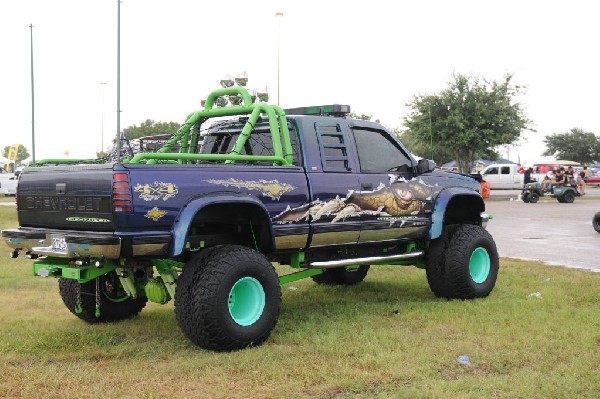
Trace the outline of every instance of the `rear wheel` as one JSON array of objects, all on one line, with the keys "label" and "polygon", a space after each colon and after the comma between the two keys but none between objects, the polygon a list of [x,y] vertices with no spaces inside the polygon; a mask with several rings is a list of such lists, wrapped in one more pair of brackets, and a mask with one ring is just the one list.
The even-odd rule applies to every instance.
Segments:
[{"label": "rear wheel", "polygon": [[353,285],[362,282],[366,276],[370,268],[370,265],[363,265],[356,268],[348,268],[342,267],[338,268],[324,269],[322,274],[312,276],[312,278],[317,284],[340,285]]},{"label": "rear wheel", "polygon": [[572,191],[568,191],[563,195],[564,202],[569,203],[573,203],[575,199],[575,195]]},{"label": "rear wheel", "polygon": [[[61,297],[65,305],[73,314],[89,323],[109,322],[121,320],[137,315],[145,306],[147,301],[146,297],[131,298],[123,289],[118,277],[114,271],[102,276],[94,280],[81,284],[75,280],[63,278],[59,279],[59,289]],[[99,313],[96,318],[96,310],[97,300],[99,300]]]},{"label": "rear wheel", "polygon": [[530,202],[530,193],[526,192],[523,195],[522,193],[522,198],[523,202],[528,203]]},{"label": "rear wheel", "polygon": [[179,278],[175,296],[175,310],[177,322],[185,335],[195,344],[206,349],[225,351],[235,350],[259,345],[267,339],[275,325],[279,316],[281,301],[281,291],[278,277],[271,263],[260,253],[252,249],[236,245],[226,245],[212,249],[208,256],[200,254],[185,265]]},{"label": "rear wheel", "polygon": [[426,259],[426,273],[430,287],[436,296],[451,299],[470,299],[487,296],[494,288],[499,268],[499,261],[496,246],[490,234],[480,226],[472,225],[452,225],[445,227],[441,237],[431,243]]},{"label": "rear wheel", "polygon": [[600,233],[600,212],[599,212],[595,214],[592,221],[593,228],[594,228],[596,232]]},{"label": "rear wheel", "polygon": [[531,192],[529,198],[530,203],[537,203],[539,199],[539,195],[537,193]]}]

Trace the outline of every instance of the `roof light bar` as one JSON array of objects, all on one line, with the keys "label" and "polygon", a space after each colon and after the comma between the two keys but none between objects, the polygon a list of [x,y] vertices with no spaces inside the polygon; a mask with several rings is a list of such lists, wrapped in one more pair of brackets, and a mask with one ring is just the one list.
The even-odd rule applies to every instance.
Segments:
[{"label": "roof light bar", "polygon": [[286,109],[285,110],[286,115],[320,115],[331,116],[344,117],[348,115],[351,111],[350,105],[332,104],[331,105],[311,106]]}]

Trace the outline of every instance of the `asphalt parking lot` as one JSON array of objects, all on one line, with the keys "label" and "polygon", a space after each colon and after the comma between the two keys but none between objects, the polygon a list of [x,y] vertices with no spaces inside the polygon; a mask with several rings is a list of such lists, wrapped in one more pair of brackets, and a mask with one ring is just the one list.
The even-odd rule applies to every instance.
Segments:
[{"label": "asphalt parking lot", "polygon": [[600,188],[588,188],[585,197],[577,198],[573,204],[563,204],[554,199],[543,199],[535,204],[525,203],[517,199],[520,191],[514,190],[492,190],[491,195],[486,201],[486,212],[494,217],[489,223],[487,228],[494,238],[501,257],[507,257],[540,261],[546,264],[588,269],[600,272],[600,235],[592,227],[592,218],[595,213],[600,211]]}]

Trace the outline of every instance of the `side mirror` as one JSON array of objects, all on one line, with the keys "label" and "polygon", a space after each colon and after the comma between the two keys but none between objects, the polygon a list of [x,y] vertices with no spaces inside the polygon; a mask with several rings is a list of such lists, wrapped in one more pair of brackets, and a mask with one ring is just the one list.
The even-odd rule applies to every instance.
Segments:
[{"label": "side mirror", "polygon": [[436,164],[434,161],[426,159],[421,159],[418,161],[417,168],[417,172],[420,174],[426,173],[430,172],[434,170],[436,166]]}]

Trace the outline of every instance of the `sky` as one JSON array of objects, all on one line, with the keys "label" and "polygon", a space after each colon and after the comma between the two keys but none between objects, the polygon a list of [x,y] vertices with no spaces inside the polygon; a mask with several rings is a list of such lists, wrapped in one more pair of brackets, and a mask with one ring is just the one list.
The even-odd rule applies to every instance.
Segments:
[{"label": "sky", "polygon": [[[350,105],[355,113],[371,115],[390,128],[403,128],[403,120],[409,110],[407,105],[415,95],[433,95],[445,90],[455,73],[499,81],[507,74],[513,74],[513,83],[528,87],[517,99],[537,132],[524,132],[524,139],[517,145],[500,149],[502,156],[527,165],[539,160],[545,149],[543,139],[545,135],[567,132],[576,127],[599,134],[600,58],[597,51],[600,32],[594,1],[438,0],[421,1],[285,0],[244,1],[152,0],[122,0],[120,41],[121,129],[148,120],[183,123],[189,113],[200,109],[200,100],[217,87],[222,76],[247,71],[249,88],[268,87],[272,103],[278,103],[282,108],[337,103]],[[117,0],[0,0],[0,147],[22,142],[32,154],[31,42],[33,38],[35,160],[64,157],[93,158],[98,150],[108,147],[117,130]]]}]

